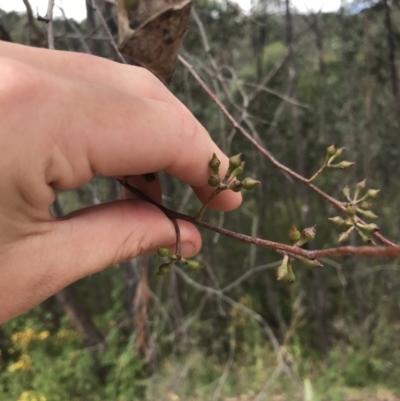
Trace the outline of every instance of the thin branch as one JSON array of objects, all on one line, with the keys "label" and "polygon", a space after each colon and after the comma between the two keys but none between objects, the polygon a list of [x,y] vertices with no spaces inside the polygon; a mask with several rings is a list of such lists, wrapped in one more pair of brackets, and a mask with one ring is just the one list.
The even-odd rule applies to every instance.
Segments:
[{"label": "thin branch", "polygon": [[[342,212],[345,212],[345,206],[339,201],[329,195],[310,182],[310,180],[302,176],[283,164],[276,160],[274,156],[266,149],[260,145],[258,141],[236,121],[223,104],[216,96],[198,74],[190,63],[179,54],[178,59],[190,73],[210,98],[223,113],[233,126],[237,130],[264,156],[277,168],[290,176],[303,183]],[[397,247],[397,245],[384,237],[384,236],[376,232],[374,236],[384,244],[394,247]],[[366,223],[357,217],[357,221],[362,224]]]},{"label": "thin branch", "polygon": [[232,231],[224,228],[215,226],[195,217],[186,215],[169,209],[151,199],[123,180],[117,180],[126,188],[141,199],[146,201],[158,207],[168,218],[184,220],[203,228],[210,230],[244,243],[252,244],[270,249],[282,254],[288,255],[292,257],[303,257],[312,260],[324,257],[354,256],[367,257],[400,258],[400,246],[395,245],[388,247],[382,247],[362,246],[358,247],[352,246],[346,246],[321,250],[306,250],[301,248],[250,236]]},{"label": "thin branch", "polygon": [[53,20],[53,16],[54,0],[49,0],[48,2],[48,6],[46,14],[44,18],[47,22],[48,46],[49,49],[55,49],[54,41]]},{"label": "thin branch", "polygon": [[99,16],[99,17],[104,29],[109,37],[112,46],[116,52],[120,60],[123,64],[128,64],[125,58],[119,51],[117,43],[116,43],[112,34],[102,13],[99,7],[97,0],[92,0],[93,5],[94,4]]}]

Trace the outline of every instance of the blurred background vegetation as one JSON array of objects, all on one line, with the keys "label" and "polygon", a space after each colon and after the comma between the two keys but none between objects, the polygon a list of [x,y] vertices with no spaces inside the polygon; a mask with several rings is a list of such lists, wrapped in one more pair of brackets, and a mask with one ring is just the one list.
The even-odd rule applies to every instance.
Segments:
[{"label": "blurred background vegetation", "polygon": [[[323,261],[326,268],[311,272],[295,265],[296,283],[289,288],[274,279],[274,269],[281,258],[275,253],[239,243],[202,230],[204,244],[199,259],[206,267],[198,273],[176,268],[166,277],[155,276],[160,259],[146,256],[113,267],[73,284],[32,310],[0,327],[0,400],[30,401],[165,400],[283,401],[288,400],[400,400],[400,314],[400,267],[396,261],[347,258]],[[256,0],[246,15],[230,1],[196,0],[181,52],[241,125],[250,131],[278,160],[308,178],[322,165],[328,145],[346,146],[346,159],[357,162],[352,170],[328,172],[315,181],[320,188],[339,199],[343,187],[367,178],[370,187],[382,189],[374,208],[384,235],[395,241],[400,239],[400,98],[398,78],[400,63],[400,4],[398,0],[354,1],[343,2],[339,12],[299,14],[293,11],[289,0]],[[337,214],[332,206],[273,167],[233,128],[182,64],[178,64],[170,88],[202,122],[219,146],[228,154],[244,153],[248,174],[262,182],[262,186],[245,195],[241,209],[225,214],[207,211],[205,220],[241,232],[286,243],[288,228],[295,223],[300,229],[317,223],[318,233],[311,246],[319,249],[337,245],[338,232],[326,219]],[[115,60],[119,60],[98,14],[102,13],[110,31],[117,37],[116,6],[99,0],[97,10],[87,0],[87,19],[81,22],[65,19],[55,20],[55,44],[57,49],[88,52]],[[96,177],[90,183],[75,191],[60,193],[53,212],[58,216],[83,207],[120,198],[120,188],[110,178]],[[0,39],[46,48],[46,28],[28,8],[27,14],[0,12]],[[164,199],[166,206],[194,215],[201,206],[190,190],[163,174]],[[360,240],[351,236],[350,241],[355,246]]]}]

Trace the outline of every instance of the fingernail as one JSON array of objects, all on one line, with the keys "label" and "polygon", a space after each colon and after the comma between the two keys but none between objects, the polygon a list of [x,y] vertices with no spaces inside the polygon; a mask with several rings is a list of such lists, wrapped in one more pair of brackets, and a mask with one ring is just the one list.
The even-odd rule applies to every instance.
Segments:
[{"label": "fingernail", "polygon": [[182,256],[186,257],[190,257],[194,256],[197,252],[196,248],[194,244],[190,242],[183,242],[181,245],[181,250]]}]

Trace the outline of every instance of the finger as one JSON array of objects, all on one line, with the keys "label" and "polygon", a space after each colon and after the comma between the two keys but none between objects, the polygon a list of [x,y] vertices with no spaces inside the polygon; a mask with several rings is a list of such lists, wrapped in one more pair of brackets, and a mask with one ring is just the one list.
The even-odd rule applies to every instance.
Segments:
[{"label": "finger", "polygon": [[106,87],[110,87],[123,92],[180,105],[180,101],[162,84],[160,80],[144,68],[126,65],[115,62],[99,57],[81,53],[45,49],[30,47],[12,43],[0,41],[0,56],[17,60],[28,65],[56,75],[85,81],[85,82]]},{"label": "finger", "polygon": [[[137,189],[142,193],[150,198],[159,204],[162,204],[162,195],[160,183],[158,174],[154,174],[154,180],[151,181],[144,176],[143,175],[139,176],[131,176],[127,178],[127,183],[131,186]],[[131,192],[124,188],[124,199],[138,199],[138,197]]]},{"label": "finger", "polygon": [[[137,175],[163,170],[190,185],[200,188],[198,192],[201,197],[213,190],[206,189],[210,172],[208,164],[214,152],[221,161],[221,172],[224,173],[228,167],[228,159],[211,139],[208,133],[186,108],[150,99],[140,98],[104,88],[81,85],[68,85],[62,80],[56,96],[46,114],[58,113],[58,126],[61,132],[57,139],[57,146],[61,147],[63,158],[68,160],[73,173],[68,181],[60,164],[50,169],[52,175],[48,179],[57,189],[70,189],[80,185],[90,179],[94,171],[106,176]],[[227,193],[220,197],[220,205],[216,199],[215,206],[228,210],[237,207],[241,201],[241,194]],[[78,160],[87,160],[85,170]],[[34,116],[41,119],[45,116]]]},{"label": "finger", "polygon": [[[2,254],[2,267],[0,275],[0,305],[8,305],[8,311],[0,307],[0,321],[4,321],[34,306],[76,280],[99,271],[111,265],[128,260],[139,254],[154,253],[159,245],[173,246],[176,240],[174,227],[171,221],[155,206],[143,201],[117,201],[104,205],[100,205],[76,212],[65,218],[48,225],[49,229],[44,233],[20,242]],[[197,253],[201,245],[201,238],[196,228],[188,222],[179,221],[182,243],[182,256],[190,257]]]}]

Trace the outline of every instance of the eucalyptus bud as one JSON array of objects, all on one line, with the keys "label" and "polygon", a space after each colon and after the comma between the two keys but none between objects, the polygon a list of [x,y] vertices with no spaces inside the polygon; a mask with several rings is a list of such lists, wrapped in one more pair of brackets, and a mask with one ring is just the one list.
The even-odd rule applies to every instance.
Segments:
[{"label": "eucalyptus bud", "polygon": [[345,220],[339,216],[335,216],[337,217],[328,218],[328,220],[330,220],[333,224],[337,226],[341,226],[345,224]]},{"label": "eucalyptus bud", "polygon": [[359,235],[364,243],[370,244],[371,238],[363,233],[363,231],[359,229],[357,229],[357,231]]},{"label": "eucalyptus bud", "polygon": [[358,227],[368,232],[375,232],[380,231],[380,229],[375,223],[372,223],[368,224],[358,224]]},{"label": "eucalyptus bud", "polygon": [[360,203],[359,206],[362,210],[368,210],[372,207],[372,203],[365,201],[364,201]]},{"label": "eucalyptus bud", "polygon": [[365,200],[366,199],[372,199],[376,198],[378,194],[381,191],[378,189],[369,189],[366,194]]},{"label": "eucalyptus bud", "polygon": [[285,255],[280,266],[278,266],[275,270],[276,275],[276,279],[279,281],[286,277],[288,273],[288,269],[289,257],[286,255]]},{"label": "eucalyptus bud", "polygon": [[288,265],[287,274],[284,279],[287,286],[289,286],[295,282],[295,275],[294,275],[290,261],[289,259]]},{"label": "eucalyptus bud", "polygon": [[366,179],[364,179],[356,184],[355,194],[354,196],[354,200],[357,200],[360,193],[365,187],[366,185]]},{"label": "eucalyptus bud", "polygon": [[369,210],[363,210],[359,208],[357,208],[357,212],[364,217],[370,219],[375,219],[379,217],[376,214]]},{"label": "eucalyptus bud", "polygon": [[335,154],[331,156],[329,160],[328,161],[328,165],[329,165],[335,160],[339,157],[340,157],[342,153],[345,148],[343,147],[338,149],[337,149]]},{"label": "eucalyptus bud", "polygon": [[219,174],[219,168],[221,163],[219,159],[217,157],[215,153],[214,152],[211,161],[209,162],[209,166],[213,172],[214,174],[214,175],[218,176]]},{"label": "eucalyptus bud", "polygon": [[354,227],[355,226],[351,226],[347,231],[343,232],[339,235],[338,242],[341,243],[347,242],[349,238],[351,232],[353,231]]},{"label": "eucalyptus bud", "polygon": [[237,176],[243,173],[244,169],[245,162],[242,162],[239,167],[235,168],[230,174],[230,175],[228,176],[232,178]]},{"label": "eucalyptus bud", "polygon": [[301,232],[301,236],[300,239],[293,245],[296,246],[300,247],[302,246],[308,242],[312,241],[315,237],[316,233],[316,225],[313,226],[308,228],[306,228]]},{"label": "eucalyptus bud", "polygon": [[324,266],[316,259],[308,259],[303,257],[299,257],[298,259],[303,265],[307,267],[308,270],[313,270],[317,268],[321,268]]},{"label": "eucalyptus bud", "polygon": [[337,164],[331,165],[328,166],[332,168],[344,170],[349,168],[356,164],[354,163],[356,162],[343,161]]},{"label": "eucalyptus bud", "polygon": [[344,197],[348,200],[350,200],[350,189],[347,185],[342,189],[342,193]]},{"label": "eucalyptus bud", "polygon": [[172,267],[175,262],[175,260],[165,263],[159,266],[159,269],[157,273],[158,276],[162,276],[167,275],[170,271]]},{"label": "eucalyptus bud", "polygon": [[243,185],[241,181],[235,180],[228,185],[228,189],[232,190],[234,192],[240,192],[243,187]]},{"label": "eucalyptus bud", "polygon": [[260,181],[254,180],[253,178],[247,177],[242,181],[242,184],[243,188],[247,190],[251,190],[255,187],[259,185],[260,185]]},{"label": "eucalyptus bud", "polygon": [[198,261],[194,259],[189,259],[191,260],[187,260],[187,262],[186,262],[188,266],[191,270],[195,271],[199,270],[203,268],[203,265]]},{"label": "eucalyptus bud", "polygon": [[229,158],[229,166],[226,176],[229,177],[234,170],[241,166],[242,161],[241,160],[242,153],[240,153],[236,155]]},{"label": "eucalyptus bud", "polygon": [[219,186],[220,182],[221,182],[220,177],[216,175],[212,175],[208,180],[208,185],[212,187],[216,187]]},{"label": "eucalyptus bud", "polygon": [[335,144],[332,145],[327,148],[327,156],[330,157],[336,154],[337,150],[337,148]]},{"label": "eucalyptus bud", "polygon": [[299,231],[295,225],[292,225],[288,232],[288,238],[291,244],[294,244],[300,239],[301,235],[300,231]]},{"label": "eucalyptus bud", "polygon": [[167,257],[171,256],[171,252],[168,247],[160,247],[162,246],[158,247],[158,252],[157,250],[158,256],[163,257]]},{"label": "eucalyptus bud", "polygon": [[349,217],[353,217],[356,213],[357,209],[356,206],[352,205],[348,205],[346,208],[346,213]]}]

